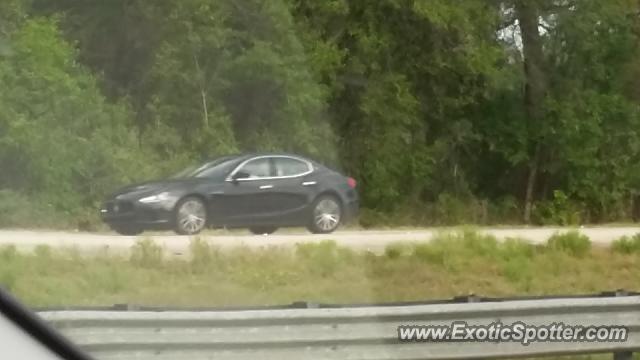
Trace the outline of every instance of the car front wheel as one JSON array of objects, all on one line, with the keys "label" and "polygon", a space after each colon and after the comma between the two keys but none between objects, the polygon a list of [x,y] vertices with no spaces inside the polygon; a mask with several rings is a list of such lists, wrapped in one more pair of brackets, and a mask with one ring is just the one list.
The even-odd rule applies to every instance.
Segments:
[{"label": "car front wheel", "polygon": [[314,201],[312,208],[312,217],[307,227],[309,231],[315,234],[323,234],[330,233],[337,229],[340,224],[342,217],[342,208],[340,203],[334,196],[324,195]]},{"label": "car front wheel", "polygon": [[180,235],[194,235],[200,233],[206,225],[207,214],[205,205],[203,201],[196,197],[187,197],[179,202],[176,207],[175,214],[175,232]]}]

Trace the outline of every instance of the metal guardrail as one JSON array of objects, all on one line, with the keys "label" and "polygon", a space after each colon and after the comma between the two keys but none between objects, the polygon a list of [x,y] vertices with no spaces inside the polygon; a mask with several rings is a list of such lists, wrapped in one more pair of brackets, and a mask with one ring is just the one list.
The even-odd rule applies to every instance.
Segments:
[{"label": "metal guardrail", "polygon": [[[321,359],[403,360],[440,359],[506,358],[598,353],[614,353],[616,359],[629,359],[633,351],[640,351],[640,295],[615,297],[581,297],[556,299],[514,300],[483,302],[481,298],[469,298],[470,303],[460,303],[460,299],[445,303],[380,306],[325,307],[218,311],[164,311],[160,310],[106,311],[85,310],[69,311],[40,311],[39,315],[97,359],[163,359],[205,360],[266,359],[288,360]],[[630,332],[625,342],[535,342],[525,346],[518,342],[399,342],[397,328],[401,325],[449,325],[455,321],[464,321],[472,325],[486,325],[499,320],[505,324],[520,322],[538,326],[561,322],[566,325],[597,326],[626,326]]]}]

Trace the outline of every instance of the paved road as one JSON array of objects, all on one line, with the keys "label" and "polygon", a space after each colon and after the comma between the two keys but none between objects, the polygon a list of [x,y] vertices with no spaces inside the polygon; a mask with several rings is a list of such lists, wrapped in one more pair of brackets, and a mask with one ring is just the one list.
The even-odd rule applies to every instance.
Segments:
[{"label": "paved road", "polygon": [[[309,243],[327,240],[334,240],[340,245],[360,250],[381,251],[388,245],[395,242],[421,242],[428,241],[441,230],[425,230],[361,231],[339,231],[329,235],[313,235],[303,231],[288,231],[265,236],[248,235],[243,232],[216,233],[204,235],[201,237],[223,249],[244,246],[255,248],[270,246],[291,246],[297,243]],[[13,244],[20,250],[30,251],[39,245],[47,245],[53,247],[73,247],[83,251],[97,251],[108,248],[110,252],[126,252],[140,238],[107,234],[102,234],[44,231],[6,230],[0,232],[0,246]],[[500,239],[511,237],[523,238],[534,243],[544,243],[554,232],[570,230],[566,228],[503,228],[495,229],[481,227],[479,231],[491,234]],[[589,237],[595,244],[606,245],[624,235],[630,236],[640,232],[640,227],[594,227],[577,229]],[[172,254],[181,255],[188,252],[190,238],[186,236],[179,236],[168,234],[150,235],[153,240]]]}]

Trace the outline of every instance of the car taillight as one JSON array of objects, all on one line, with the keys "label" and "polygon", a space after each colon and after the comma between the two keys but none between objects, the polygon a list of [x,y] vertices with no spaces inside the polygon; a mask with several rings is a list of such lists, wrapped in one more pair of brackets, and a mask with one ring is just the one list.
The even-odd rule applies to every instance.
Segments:
[{"label": "car taillight", "polygon": [[355,188],[357,184],[356,180],[354,178],[348,177],[347,180],[347,182],[350,188]]}]

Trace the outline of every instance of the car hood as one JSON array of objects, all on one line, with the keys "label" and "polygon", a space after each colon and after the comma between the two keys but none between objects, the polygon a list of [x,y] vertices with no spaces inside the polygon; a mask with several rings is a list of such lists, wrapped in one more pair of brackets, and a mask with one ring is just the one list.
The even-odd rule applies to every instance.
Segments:
[{"label": "car hood", "polygon": [[186,185],[198,183],[199,179],[170,179],[168,180],[157,180],[138,183],[129,185],[122,188],[111,194],[109,198],[128,199],[136,198],[174,189]]}]

